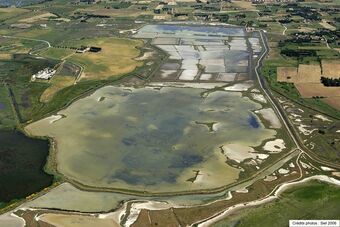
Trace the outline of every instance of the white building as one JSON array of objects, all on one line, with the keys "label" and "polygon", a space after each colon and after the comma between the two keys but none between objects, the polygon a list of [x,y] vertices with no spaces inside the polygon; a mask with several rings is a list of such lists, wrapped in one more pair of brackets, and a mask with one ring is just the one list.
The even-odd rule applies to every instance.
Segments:
[{"label": "white building", "polygon": [[33,75],[32,76],[32,81],[35,81],[35,79],[40,79],[49,80],[56,72],[56,70],[52,69],[48,67],[49,68],[46,68]]}]

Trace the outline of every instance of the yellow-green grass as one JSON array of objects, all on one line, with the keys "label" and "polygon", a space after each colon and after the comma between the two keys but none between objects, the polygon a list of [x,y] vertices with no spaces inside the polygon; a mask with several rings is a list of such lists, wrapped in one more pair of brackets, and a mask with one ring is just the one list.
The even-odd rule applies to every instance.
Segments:
[{"label": "yellow-green grass", "polygon": [[44,12],[33,16],[28,16],[30,17],[20,19],[19,22],[32,23],[40,21],[47,20],[50,18],[54,18],[58,17],[56,15],[49,12]]},{"label": "yellow-green grass", "polygon": [[46,28],[42,29],[38,28],[32,28],[24,30],[21,32],[19,32],[15,34],[16,36],[28,38],[34,38],[39,39],[43,36],[47,35],[54,31],[50,28]]},{"label": "yellow-green grass", "polygon": [[[86,39],[76,42],[70,44],[70,46],[82,46],[80,45],[102,47],[101,51],[97,53],[89,52],[83,53],[79,53],[69,56],[66,60],[81,66],[85,68],[81,76],[81,79],[90,80],[106,79],[110,77],[117,77],[132,72],[137,67],[142,66],[143,62],[133,59],[139,56],[140,52],[138,48],[142,46],[143,42],[138,40],[115,38],[97,38],[93,39]],[[61,49],[57,52],[54,50],[43,52],[42,55],[46,57],[54,57],[58,56],[62,58],[71,54],[69,49]]]},{"label": "yellow-green grass", "polygon": [[66,57],[75,52],[75,50],[63,48],[54,48],[52,47],[45,50],[45,51],[41,53],[41,55],[46,56],[50,58],[58,59],[62,59]]},{"label": "yellow-green grass", "polygon": [[0,60],[11,60],[12,58],[12,54],[6,53],[1,53],[0,51]]},{"label": "yellow-green grass", "polygon": [[250,10],[256,10],[256,8],[251,2],[245,1],[235,1],[231,4],[234,6],[239,7],[243,9]]},{"label": "yellow-green grass", "polygon": [[0,8],[0,20],[5,20],[9,18],[14,17],[23,13],[28,12],[30,11],[22,8],[17,8],[9,7],[7,8]]},{"label": "yellow-green grass", "polygon": [[77,12],[92,14],[104,16],[117,17],[128,17],[135,18],[139,16],[146,15],[153,15],[153,12],[148,10],[147,11],[139,10],[134,7],[125,8],[119,9],[105,9],[97,7],[92,7],[89,9],[82,9]]},{"label": "yellow-green grass", "polygon": [[[10,54],[8,55],[23,53],[28,53],[29,51],[36,43],[35,41],[31,41],[18,39],[7,39],[3,38],[5,39],[1,39],[0,54],[4,56]],[[2,58],[0,59],[4,60],[6,59]]]},{"label": "yellow-green grass", "polygon": [[69,76],[57,75],[52,78],[50,82],[51,86],[49,87],[45,90],[44,91],[40,97],[40,101],[43,102],[49,102],[57,92],[61,90],[66,87],[70,86],[74,84],[75,79],[73,76]]}]

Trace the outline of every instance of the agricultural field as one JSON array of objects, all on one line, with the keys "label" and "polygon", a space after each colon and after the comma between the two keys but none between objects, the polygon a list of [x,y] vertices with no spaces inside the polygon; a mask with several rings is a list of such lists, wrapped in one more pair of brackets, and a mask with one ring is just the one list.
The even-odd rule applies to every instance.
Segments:
[{"label": "agricultural field", "polygon": [[[144,43],[140,41],[126,39],[108,38],[98,38],[96,39],[84,39],[77,41],[72,41],[64,42],[65,48],[50,48],[38,55],[49,58],[65,60],[80,66],[83,68],[82,74],[78,80],[103,80],[112,77],[119,77],[130,72],[143,65],[142,61],[135,60],[140,54],[140,49]],[[68,47],[76,47],[80,48],[82,46],[98,46],[103,49],[98,53],[89,52],[83,53],[78,53],[74,50],[68,49]]]},{"label": "agricultural field", "polygon": [[24,13],[29,12],[29,11],[24,9],[18,8],[0,8],[0,21],[4,21],[10,18],[12,18],[16,16]]},{"label": "agricultural field", "polygon": [[321,97],[324,102],[328,104],[334,108],[339,110],[339,105],[337,101],[340,97],[340,87],[328,87],[321,83],[321,77],[330,78],[336,78],[339,73],[337,70],[340,61],[336,60],[323,60],[321,66],[318,64],[301,64],[297,67],[277,67],[277,81],[282,82],[290,83],[294,83],[294,84],[300,95],[304,98],[310,98]]},{"label": "agricultural field", "polygon": [[338,0],[324,2],[254,3],[247,1],[119,1],[105,0],[93,2],[70,0],[13,1],[7,0],[0,11],[0,226],[28,227],[47,226],[227,226],[287,226],[289,219],[337,219],[339,215],[340,145],[339,35]]}]

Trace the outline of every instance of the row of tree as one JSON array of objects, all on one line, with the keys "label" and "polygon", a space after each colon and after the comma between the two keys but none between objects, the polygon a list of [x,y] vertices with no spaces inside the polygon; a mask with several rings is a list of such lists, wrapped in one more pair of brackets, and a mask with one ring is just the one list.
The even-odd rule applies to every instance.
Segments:
[{"label": "row of tree", "polygon": [[339,87],[340,85],[340,78],[333,78],[321,77],[321,82],[324,86],[331,87]]}]

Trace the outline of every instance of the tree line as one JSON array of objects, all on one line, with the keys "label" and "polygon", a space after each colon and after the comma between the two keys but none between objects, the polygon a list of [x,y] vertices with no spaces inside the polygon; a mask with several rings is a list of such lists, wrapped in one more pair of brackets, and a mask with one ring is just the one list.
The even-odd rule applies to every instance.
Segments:
[{"label": "tree line", "polygon": [[333,78],[321,77],[321,82],[324,86],[329,87],[339,87],[340,85],[340,78]]}]

